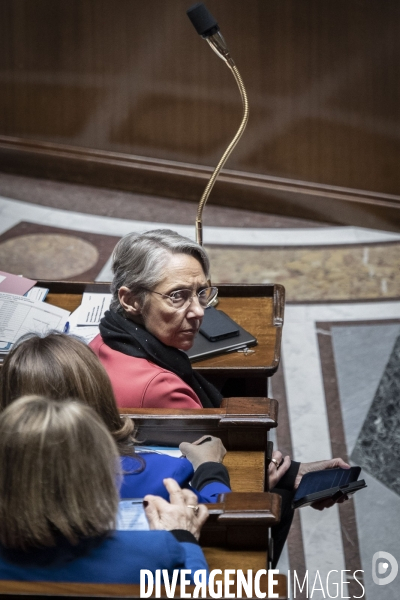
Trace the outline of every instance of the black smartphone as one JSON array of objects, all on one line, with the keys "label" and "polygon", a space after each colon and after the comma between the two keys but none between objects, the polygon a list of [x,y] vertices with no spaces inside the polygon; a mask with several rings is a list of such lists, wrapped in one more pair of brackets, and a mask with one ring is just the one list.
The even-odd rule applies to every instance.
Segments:
[{"label": "black smartphone", "polygon": [[200,333],[208,339],[209,341],[214,342],[218,341],[239,335],[239,327],[227,314],[220,310],[218,310],[213,307],[209,307],[205,311],[201,327],[200,328]]}]

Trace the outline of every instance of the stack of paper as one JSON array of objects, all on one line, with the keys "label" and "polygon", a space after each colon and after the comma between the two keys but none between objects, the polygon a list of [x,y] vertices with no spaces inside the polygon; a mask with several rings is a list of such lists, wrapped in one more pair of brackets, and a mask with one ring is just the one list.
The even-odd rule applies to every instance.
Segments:
[{"label": "stack of paper", "polygon": [[51,330],[64,331],[65,326],[69,315],[68,311],[45,303],[39,300],[32,300],[24,296],[2,292],[0,292],[0,353],[5,354],[11,349],[13,344],[22,336],[31,332],[42,335]]}]

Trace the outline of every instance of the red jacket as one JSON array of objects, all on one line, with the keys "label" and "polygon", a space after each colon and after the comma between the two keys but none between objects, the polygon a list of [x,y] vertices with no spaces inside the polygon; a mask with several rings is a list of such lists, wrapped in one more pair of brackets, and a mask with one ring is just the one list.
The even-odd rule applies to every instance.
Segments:
[{"label": "red jacket", "polygon": [[203,408],[196,393],[177,375],[145,359],[128,356],[112,349],[104,343],[100,334],[89,344],[102,363],[110,378],[118,407],[133,408]]}]

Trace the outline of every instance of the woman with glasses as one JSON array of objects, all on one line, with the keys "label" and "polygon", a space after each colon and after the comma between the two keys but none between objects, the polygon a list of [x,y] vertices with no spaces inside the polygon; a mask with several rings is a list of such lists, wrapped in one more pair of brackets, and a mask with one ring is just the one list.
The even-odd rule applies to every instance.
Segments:
[{"label": "woman with glasses", "polygon": [[114,275],[111,289],[113,294],[111,305],[100,324],[100,334],[89,344],[99,358],[111,379],[118,407],[171,408],[210,408],[219,406],[222,398],[218,390],[193,369],[187,356],[182,350],[190,349],[198,332],[206,309],[218,294],[217,287],[208,286],[209,260],[203,248],[196,243],[170,230],[155,230],[142,234],[128,234],[119,241],[114,250],[112,267]]}]

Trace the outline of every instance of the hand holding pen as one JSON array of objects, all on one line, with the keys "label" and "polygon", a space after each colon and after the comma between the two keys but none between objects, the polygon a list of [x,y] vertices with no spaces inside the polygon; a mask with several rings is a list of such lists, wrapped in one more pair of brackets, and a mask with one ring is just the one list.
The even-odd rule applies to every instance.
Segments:
[{"label": "hand holding pen", "polygon": [[207,462],[213,462],[222,463],[224,457],[227,452],[220,439],[213,436],[204,436],[193,443],[183,442],[178,446],[181,451],[183,456],[187,458],[192,464],[195,471],[201,464]]}]

